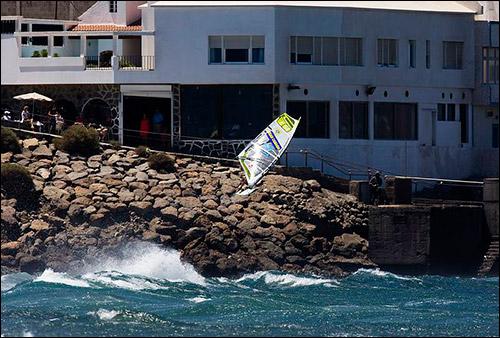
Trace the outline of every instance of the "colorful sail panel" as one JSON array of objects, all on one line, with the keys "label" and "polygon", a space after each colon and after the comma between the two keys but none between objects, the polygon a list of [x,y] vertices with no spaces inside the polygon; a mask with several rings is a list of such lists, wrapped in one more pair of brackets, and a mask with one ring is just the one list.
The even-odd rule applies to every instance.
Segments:
[{"label": "colorful sail panel", "polygon": [[253,188],[279,159],[286,150],[300,122],[300,119],[295,119],[284,113],[274,121],[252,141],[247,146],[238,156],[238,158],[245,174],[249,187]]}]

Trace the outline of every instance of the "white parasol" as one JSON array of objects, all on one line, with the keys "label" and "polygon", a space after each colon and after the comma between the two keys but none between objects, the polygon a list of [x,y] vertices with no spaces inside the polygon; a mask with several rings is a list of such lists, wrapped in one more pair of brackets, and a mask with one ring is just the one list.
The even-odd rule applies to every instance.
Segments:
[{"label": "white parasol", "polygon": [[48,97],[35,92],[31,92],[33,93],[29,93],[20,95],[13,97],[14,99],[19,100],[32,100],[32,113],[34,113],[34,102],[37,101],[43,101],[50,102],[54,101],[52,99]]}]

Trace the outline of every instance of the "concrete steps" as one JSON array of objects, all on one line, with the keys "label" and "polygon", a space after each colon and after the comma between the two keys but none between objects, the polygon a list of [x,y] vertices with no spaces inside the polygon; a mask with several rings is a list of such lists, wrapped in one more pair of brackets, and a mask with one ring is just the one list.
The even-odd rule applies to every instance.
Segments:
[{"label": "concrete steps", "polygon": [[489,274],[493,267],[496,262],[498,262],[499,256],[499,239],[498,237],[494,237],[491,241],[488,249],[484,256],[484,258],[480,268],[479,267],[478,274],[480,276],[485,276]]}]

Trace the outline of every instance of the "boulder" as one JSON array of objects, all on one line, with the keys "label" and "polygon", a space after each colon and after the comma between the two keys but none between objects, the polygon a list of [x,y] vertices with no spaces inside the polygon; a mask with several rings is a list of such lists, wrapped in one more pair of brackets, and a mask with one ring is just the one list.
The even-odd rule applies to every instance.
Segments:
[{"label": "boulder", "polygon": [[38,272],[40,272],[44,270],[46,266],[44,262],[41,258],[26,255],[19,258],[19,268],[21,272],[24,272],[32,274]]},{"label": "boulder", "polygon": [[39,145],[32,153],[32,155],[36,157],[48,158],[52,158],[53,155],[52,150],[51,150],[45,145]]},{"label": "boulder", "polygon": [[38,232],[39,231],[41,231],[48,230],[50,226],[48,223],[41,220],[34,220],[31,222],[30,229],[31,229]]},{"label": "boulder", "polygon": [[35,149],[39,146],[39,142],[38,139],[34,138],[29,138],[31,139],[26,139],[22,141],[23,143],[23,147],[28,149],[31,150]]},{"label": "boulder", "polygon": [[46,186],[43,190],[43,195],[46,199],[51,200],[65,200],[69,199],[70,195],[66,190],[63,190],[53,186]]},{"label": "boulder", "polygon": [[183,207],[191,209],[193,208],[202,207],[202,204],[198,198],[194,197],[179,197],[177,200],[179,204]]},{"label": "boulder", "polygon": [[17,241],[10,241],[12,242],[3,243],[1,246],[1,254],[4,255],[10,255],[15,256],[22,245],[22,243]]},{"label": "boulder", "polygon": [[131,210],[144,217],[150,216],[152,212],[152,203],[150,202],[139,202],[135,201],[130,203],[129,206]]}]

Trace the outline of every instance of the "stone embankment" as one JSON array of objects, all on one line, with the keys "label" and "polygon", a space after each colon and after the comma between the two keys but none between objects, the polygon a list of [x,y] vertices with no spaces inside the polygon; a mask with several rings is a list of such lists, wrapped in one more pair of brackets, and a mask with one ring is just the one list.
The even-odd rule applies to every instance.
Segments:
[{"label": "stone embankment", "polygon": [[33,139],[23,140],[23,152],[19,154],[2,153],[2,162],[16,163],[27,168],[33,177],[40,202],[28,210],[21,209],[14,199],[6,199],[2,191],[1,234],[1,258],[2,270],[40,271],[46,268],[62,271],[77,269],[85,262],[99,260],[100,255],[108,254],[124,243],[141,240],[181,250],[183,259],[192,264],[204,276],[231,276],[262,270],[280,270],[298,273],[303,272],[326,275],[343,276],[358,268],[374,266],[367,256],[368,211],[350,196],[336,193],[322,188],[315,180],[303,181],[296,178],[270,174],[252,195],[245,197],[234,195],[245,180],[239,168],[206,163],[186,157],[176,159],[176,173],[163,174],[150,169],[146,159],[140,157],[132,151],[107,149],[98,155],[87,158],[71,156],[55,149],[51,144]]}]

